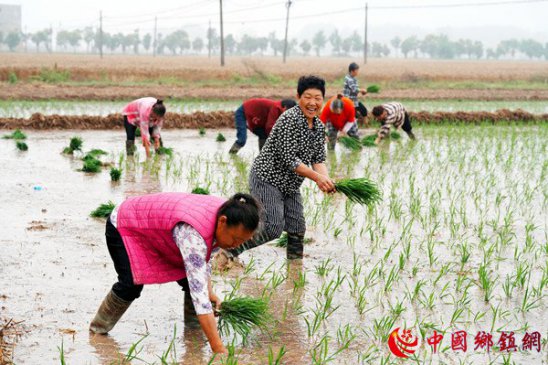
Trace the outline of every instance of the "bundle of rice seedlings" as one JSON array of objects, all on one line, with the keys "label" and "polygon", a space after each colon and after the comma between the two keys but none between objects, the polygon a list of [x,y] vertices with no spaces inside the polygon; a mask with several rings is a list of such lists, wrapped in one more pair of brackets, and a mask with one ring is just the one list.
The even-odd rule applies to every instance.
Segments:
[{"label": "bundle of rice seedlings", "polygon": [[105,151],[100,149],[93,149],[86,154],[95,157],[102,155],[106,155],[109,153]]},{"label": "bundle of rice seedlings", "polygon": [[138,127],[135,132],[135,137],[141,137],[141,131],[139,127]]},{"label": "bundle of rice seedlings", "polygon": [[226,140],[226,139],[222,133],[218,133],[217,138],[216,136],[216,141],[219,142],[225,142]]},{"label": "bundle of rice seedlings", "polygon": [[401,136],[398,132],[394,131],[390,133],[391,140],[392,139],[397,140],[401,138]]},{"label": "bundle of rice seedlings", "polygon": [[367,135],[369,136],[365,136],[361,141],[362,146],[369,147],[377,146],[375,144],[375,141],[377,137],[377,135]]},{"label": "bundle of rice seedlings", "polygon": [[356,178],[354,179],[343,179],[335,183],[336,191],[344,194],[352,201],[359,204],[370,205],[381,200],[381,195],[377,185],[373,182],[366,178]]},{"label": "bundle of rice seedlings", "polygon": [[199,130],[199,134],[200,136],[204,136],[206,133],[206,129],[204,127],[200,127]]},{"label": "bundle of rice seedlings", "polygon": [[81,138],[76,136],[77,137],[72,137],[70,141],[69,146],[64,149],[63,152],[63,153],[68,154],[73,154],[74,151],[81,151],[81,150],[83,143],[82,139]]},{"label": "bundle of rice seedlings", "polygon": [[17,129],[15,131],[10,134],[4,135],[3,138],[5,139],[9,139],[22,140],[27,138],[26,136],[21,130]]},{"label": "bundle of rice seedlings", "polygon": [[105,218],[109,216],[115,207],[115,205],[112,201],[108,201],[110,202],[102,204],[101,205],[90,213],[91,218],[92,217],[99,218]]},{"label": "bundle of rice seedlings", "polygon": [[218,312],[219,316],[218,327],[219,332],[223,334],[228,335],[232,332],[240,335],[244,342],[254,326],[264,330],[272,320],[272,316],[268,311],[268,302],[263,298],[241,297],[228,299],[222,302],[220,310]]},{"label": "bundle of rice seedlings", "polygon": [[96,173],[101,171],[102,163],[101,161],[92,156],[88,155],[86,155],[83,159],[83,166],[81,170],[81,171],[86,172]]},{"label": "bundle of rice seedlings", "polygon": [[17,141],[16,144],[17,149],[19,149],[21,151],[26,151],[28,150],[28,146],[25,142],[19,141]]},{"label": "bundle of rice seedlings", "polygon": [[210,193],[208,189],[206,188],[196,187],[190,192],[193,194],[209,195]]},{"label": "bundle of rice seedlings", "polygon": [[[288,241],[288,236],[287,232],[283,232],[281,236],[275,241],[274,245],[277,247],[287,247]],[[314,240],[311,238],[306,238],[305,236],[304,241],[304,243],[307,244],[311,243]]]},{"label": "bundle of rice seedlings", "polygon": [[339,138],[339,142],[345,147],[352,150],[356,151],[361,149],[362,147],[360,143],[357,139],[351,137],[345,136]]},{"label": "bundle of rice seedlings", "polygon": [[172,156],[173,154],[173,148],[165,147],[161,146],[156,150],[156,154],[161,155],[165,155]]},{"label": "bundle of rice seedlings", "polygon": [[114,167],[110,169],[110,176],[112,181],[119,181],[120,177],[121,177],[122,171],[121,169],[115,168]]},{"label": "bundle of rice seedlings", "polygon": [[378,85],[374,84],[369,86],[368,86],[366,90],[368,94],[369,93],[378,93],[380,91],[380,87]]}]

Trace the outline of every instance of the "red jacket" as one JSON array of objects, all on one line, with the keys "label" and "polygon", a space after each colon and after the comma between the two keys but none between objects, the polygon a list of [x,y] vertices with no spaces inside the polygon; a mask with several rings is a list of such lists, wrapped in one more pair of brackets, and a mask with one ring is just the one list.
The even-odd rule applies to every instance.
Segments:
[{"label": "red jacket", "polygon": [[258,128],[264,128],[267,136],[269,135],[274,125],[278,118],[284,111],[281,105],[281,101],[276,101],[263,98],[256,98],[254,99],[250,99],[244,102],[243,106],[248,128],[252,131]]},{"label": "red jacket", "polygon": [[336,95],[327,101],[322,111],[320,118],[324,124],[330,122],[333,126],[333,127],[339,131],[341,131],[347,122],[355,122],[355,111],[354,104],[352,100],[346,97],[344,97],[341,99],[343,103],[343,109],[341,114],[335,114],[331,112],[330,107],[331,103],[336,97]]}]

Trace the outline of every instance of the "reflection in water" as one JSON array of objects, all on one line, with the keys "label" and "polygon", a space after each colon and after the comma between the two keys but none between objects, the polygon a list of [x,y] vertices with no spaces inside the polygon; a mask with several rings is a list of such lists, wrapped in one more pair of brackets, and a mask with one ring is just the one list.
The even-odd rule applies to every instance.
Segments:
[{"label": "reflection in water", "polygon": [[130,362],[126,360],[126,355],[120,351],[120,346],[111,336],[107,335],[103,335],[90,333],[89,338],[89,342],[91,346],[95,349],[95,352],[98,356],[102,364],[130,364]]},{"label": "reflection in water", "polygon": [[[124,179],[125,187],[124,194],[126,198],[132,196],[155,193],[161,192],[162,190],[159,173],[161,166],[161,159],[157,158],[147,160],[140,164],[138,160],[131,157],[126,160],[126,171],[124,175]],[[136,172],[141,165],[142,167],[140,179]]]}]

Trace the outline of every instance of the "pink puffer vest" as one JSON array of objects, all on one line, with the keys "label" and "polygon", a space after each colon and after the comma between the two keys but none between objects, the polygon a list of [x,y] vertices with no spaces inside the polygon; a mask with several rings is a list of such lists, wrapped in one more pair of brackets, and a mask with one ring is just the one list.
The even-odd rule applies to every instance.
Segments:
[{"label": "pink puffer vest", "polygon": [[119,208],[117,220],[117,228],[122,238],[129,257],[133,278],[135,284],[147,284],[162,283],[179,280],[186,277],[182,256],[172,236],[172,230],[178,222],[184,222],[189,224],[200,233],[208,247],[207,262],[210,258],[216,223],[216,216],[219,209],[226,199],[212,196],[181,193],[159,193],[129,198],[123,202]]}]

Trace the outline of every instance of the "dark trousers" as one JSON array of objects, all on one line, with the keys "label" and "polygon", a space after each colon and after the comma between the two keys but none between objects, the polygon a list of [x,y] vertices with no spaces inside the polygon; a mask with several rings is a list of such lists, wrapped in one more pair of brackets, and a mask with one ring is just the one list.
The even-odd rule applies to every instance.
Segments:
[{"label": "dark trousers", "polygon": [[235,124],[237,132],[237,139],[236,143],[240,146],[242,147],[246,144],[247,138],[247,123],[246,119],[243,105],[241,105],[235,112]]},{"label": "dark trousers", "polygon": [[[115,270],[118,275],[118,280],[112,287],[112,291],[120,298],[126,301],[132,301],[140,296],[143,286],[134,284],[129,258],[124,244],[119,232],[112,224],[109,217],[107,220],[105,233],[108,250],[114,265]],[[182,290],[189,294],[190,292],[187,279],[183,278],[176,282],[182,287]]]},{"label": "dark trousers", "polygon": [[[124,116],[124,125],[126,132],[127,140],[135,141],[135,135],[137,127],[138,126],[133,125],[128,122],[127,116]],[[151,137],[153,128],[151,127],[149,127],[149,134]]]},{"label": "dark trousers", "polygon": [[366,117],[368,115],[368,111],[364,104],[360,102],[358,102],[358,106],[355,106],[355,117],[357,118],[361,115],[362,117]]}]

